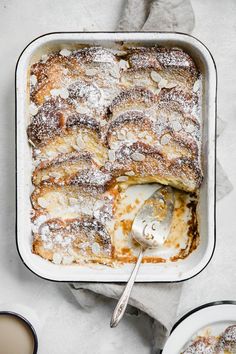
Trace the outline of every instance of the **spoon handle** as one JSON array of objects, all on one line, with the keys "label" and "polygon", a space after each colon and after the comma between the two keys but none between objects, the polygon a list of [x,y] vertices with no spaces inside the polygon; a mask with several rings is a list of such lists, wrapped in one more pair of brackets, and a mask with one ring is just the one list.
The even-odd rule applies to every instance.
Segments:
[{"label": "spoon handle", "polygon": [[117,304],[116,308],[115,308],[111,319],[110,326],[111,328],[116,327],[122,318],[125,312],[128,302],[134,283],[139,269],[140,264],[142,260],[144,251],[145,250],[141,249],[135,266],[130,277],[124,290]]}]

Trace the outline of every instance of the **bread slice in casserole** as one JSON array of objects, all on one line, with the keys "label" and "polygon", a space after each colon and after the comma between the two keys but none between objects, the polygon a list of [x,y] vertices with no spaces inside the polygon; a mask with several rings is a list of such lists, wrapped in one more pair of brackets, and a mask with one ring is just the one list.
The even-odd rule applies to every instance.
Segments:
[{"label": "bread slice in casserole", "polygon": [[34,234],[33,245],[33,252],[38,255],[57,264],[63,264],[68,265],[74,262],[81,263],[93,262],[97,263],[110,264],[112,261],[112,249],[111,238],[104,226],[98,221],[92,218],[83,218],[81,219],[70,219],[66,220],[56,219],[51,219],[41,225],[38,232]]},{"label": "bread slice in casserole", "polygon": [[82,171],[94,168],[97,168],[97,164],[93,160],[91,154],[87,152],[74,152],[66,154],[62,154],[52,160],[47,160],[42,162],[37,166],[33,172],[32,177],[32,181],[34,185],[38,185],[43,182],[46,183],[46,182],[59,184],[63,185],[68,178],[73,176],[77,174]]},{"label": "bread slice in casserole", "polygon": [[129,68],[128,68],[122,72],[122,82],[124,87],[129,88],[135,86],[147,87],[154,92],[158,92],[163,87],[169,88],[174,87],[178,87],[184,90],[191,90],[198,77],[198,71],[191,57],[186,53],[181,50],[175,49],[177,50],[172,49],[153,47],[150,48],[142,47],[130,48],[128,51],[127,57],[129,64]]},{"label": "bread slice in casserole", "polygon": [[91,48],[85,48],[75,51],[60,52],[56,54],[48,56],[45,61],[41,61],[35,64],[31,67],[31,75],[36,83],[31,88],[31,99],[38,107],[46,102],[49,97],[59,97],[67,99],[74,107],[78,113],[85,113],[100,121],[104,118],[107,106],[119,92],[119,86],[120,70],[119,63],[115,55],[107,49],[96,47]]},{"label": "bread slice in casserole", "polygon": [[28,136],[31,142],[34,146],[33,153],[34,158],[38,161],[53,159],[65,153],[70,153],[78,151],[89,152],[97,163],[102,164],[106,158],[107,155],[106,148],[102,142],[101,137],[101,128],[99,123],[92,118],[84,114],[62,112],[55,109],[51,111],[45,110],[44,105],[40,111],[33,117],[28,129]]}]

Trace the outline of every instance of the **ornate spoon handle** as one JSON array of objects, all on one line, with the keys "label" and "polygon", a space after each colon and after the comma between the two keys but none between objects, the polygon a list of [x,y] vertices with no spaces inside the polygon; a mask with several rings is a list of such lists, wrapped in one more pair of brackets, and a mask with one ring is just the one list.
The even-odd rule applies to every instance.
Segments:
[{"label": "ornate spoon handle", "polygon": [[116,308],[115,308],[111,319],[110,326],[111,328],[116,327],[122,318],[125,312],[128,302],[134,283],[139,269],[140,264],[142,260],[144,251],[142,248],[141,250],[137,260],[136,264],[129,279],[125,288],[117,304]]}]

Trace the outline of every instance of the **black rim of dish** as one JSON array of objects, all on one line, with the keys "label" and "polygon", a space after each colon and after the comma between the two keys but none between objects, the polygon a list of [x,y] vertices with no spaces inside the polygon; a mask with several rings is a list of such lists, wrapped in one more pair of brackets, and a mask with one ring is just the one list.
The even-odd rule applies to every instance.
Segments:
[{"label": "black rim of dish", "polygon": [[38,338],[35,330],[33,326],[25,317],[18,313],[11,311],[0,311],[0,316],[2,315],[6,315],[10,316],[15,317],[20,320],[29,328],[34,340],[34,346],[33,353],[31,354],[37,354],[38,350]]},{"label": "black rim of dish", "polygon": [[[206,308],[221,305],[236,305],[236,301],[230,300],[218,300],[220,301],[216,301],[204,304],[197,307],[187,313],[183,316],[176,322],[171,330],[170,335],[174,332],[174,331],[185,319],[189,317],[193,314],[197,312]],[[235,320],[236,322],[236,319]]]},{"label": "black rim of dish", "polygon": [[[121,33],[124,35],[127,33],[137,33],[137,31],[118,32],[116,31],[88,31],[84,32],[80,31],[60,31],[56,32],[49,32],[41,35],[35,38],[27,44],[20,54],[17,60],[15,70],[15,176],[16,214],[15,229],[16,245],[19,256],[26,268],[27,268],[35,275],[43,279],[48,281],[55,282],[68,283],[75,282],[75,280],[58,280],[47,278],[43,276],[38,274],[29,267],[25,262],[19,250],[17,228],[17,220],[18,216],[17,203],[17,85],[16,87],[17,79],[16,80],[18,64],[21,57],[27,48],[34,42],[39,39],[50,35],[59,34],[72,34],[95,33],[93,34],[105,33],[109,34],[110,33]],[[138,282],[141,283],[180,283],[186,281],[195,277],[203,271],[208,265],[212,259],[215,250],[216,244],[216,143],[217,121],[216,119],[217,115],[217,99],[218,79],[217,70],[216,66],[215,61],[208,47],[197,38],[191,35],[184,33],[180,32],[164,31],[150,31],[144,33],[176,34],[192,38],[201,44],[208,52],[212,60],[215,70],[216,77],[215,100],[215,143],[214,147],[215,157],[214,165],[215,169],[214,174],[214,244],[211,255],[208,261],[202,269],[192,276],[181,280],[169,281],[158,281]],[[111,283],[113,282],[99,281],[80,281],[78,282],[85,283],[89,282],[94,283]],[[115,282],[121,284],[125,282],[123,282]]]}]

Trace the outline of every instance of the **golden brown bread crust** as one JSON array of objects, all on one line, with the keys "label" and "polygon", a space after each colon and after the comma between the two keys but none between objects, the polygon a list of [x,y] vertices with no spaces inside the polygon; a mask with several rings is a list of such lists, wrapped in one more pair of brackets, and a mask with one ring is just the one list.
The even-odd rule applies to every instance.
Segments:
[{"label": "golden brown bread crust", "polygon": [[126,176],[125,184],[129,185],[130,184],[151,183],[155,182],[163,184],[168,184],[178,189],[181,189],[190,192],[199,188],[202,181],[202,173],[197,163],[190,158],[184,156],[172,159],[166,159],[158,147],[153,147],[147,144],[140,142],[136,142],[130,145],[122,145],[115,153],[115,160],[112,162],[105,163],[104,171],[107,171],[115,177]]},{"label": "golden brown bread crust", "polygon": [[[122,73],[122,81],[125,87],[142,86],[147,87],[157,93],[156,87],[157,88],[172,86],[171,87],[177,86],[185,90],[192,89],[193,86],[198,77],[198,71],[193,61],[189,55],[181,50],[153,47],[150,48],[142,47],[132,48],[128,49],[127,59],[129,63],[129,68]],[[152,72],[156,72],[160,78],[157,80],[152,76]]]},{"label": "golden brown bread crust", "polygon": [[84,218],[82,219],[70,219],[63,221],[60,219],[51,219],[41,225],[37,234],[34,235],[33,248],[33,252],[44,258],[52,261],[57,264],[63,263],[64,264],[71,264],[75,262],[81,263],[86,262],[93,262],[109,264],[111,262],[112,252],[111,238],[102,224],[95,219],[91,218]]},{"label": "golden brown bread crust", "polygon": [[93,160],[91,155],[87,152],[73,152],[68,154],[63,154],[56,158],[52,160],[47,160],[42,162],[37,166],[33,172],[32,177],[32,181],[34,185],[38,185],[42,182],[46,182],[58,184],[64,184],[64,181],[70,177],[83,170],[93,168],[98,168],[97,164]]},{"label": "golden brown bread crust", "polygon": [[36,84],[31,87],[31,100],[37,105],[42,105],[50,96],[67,98],[69,103],[80,113],[85,113],[92,116],[98,120],[105,118],[106,107],[117,94],[119,90],[119,83],[120,71],[119,64],[115,56],[111,51],[99,47],[81,49],[77,51],[69,52],[65,56],[62,51],[53,55],[50,55],[45,62],[40,62],[33,65],[31,69],[31,75],[35,78]]}]

